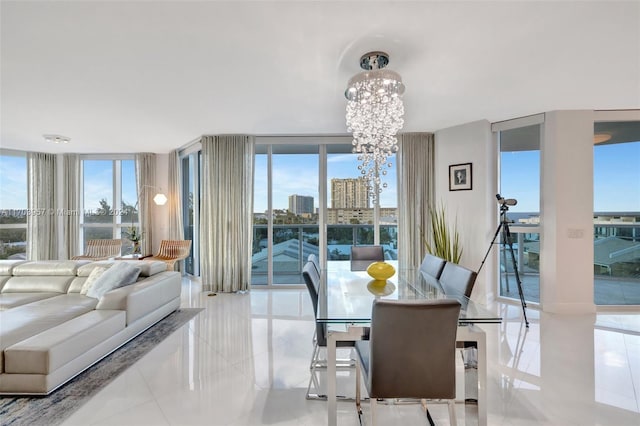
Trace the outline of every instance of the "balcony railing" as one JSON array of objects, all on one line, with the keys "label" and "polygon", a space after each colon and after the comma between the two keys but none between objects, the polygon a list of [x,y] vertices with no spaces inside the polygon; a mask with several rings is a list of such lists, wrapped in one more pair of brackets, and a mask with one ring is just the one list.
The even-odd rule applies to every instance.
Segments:
[{"label": "balcony railing", "polygon": [[[320,238],[318,225],[302,224],[293,225],[273,225],[273,282],[279,284],[294,283],[298,284],[303,283],[301,275],[303,267],[310,253],[319,256],[319,244]],[[327,225],[327,260],[348,260],[350,256],[350,246],[355,245],[374,244],[374,226],[369,224],[350,224],[346,225]],[[254,284],[266,284],[266,277],[268,273],[268,225],[256,224],[253,228],[253,243],[252,272]],[[385,247],[386,256],[390,259],[397,259],[397,225],[380,225],[381,239],[380,243]]]}]

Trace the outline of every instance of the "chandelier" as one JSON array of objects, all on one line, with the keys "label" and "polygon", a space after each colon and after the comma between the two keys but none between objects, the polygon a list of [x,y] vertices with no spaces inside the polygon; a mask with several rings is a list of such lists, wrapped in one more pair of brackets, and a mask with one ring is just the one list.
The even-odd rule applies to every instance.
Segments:
[{"label": "chandelier", "polygon": [[346,110],[346,122],[348,131],[353,134],[353,152],[359,154],[358,159],[361,163],[358,167],[362,176],[367,180],[367,189],[373,203],[377,203],[382,189],[387,187],[387,182],[381,182],[381,176],[388,174],[386,169],[392,165],[388,158],[398,151],[396,134],[403,126],[404,107],[401,98],[405,89],[401,76],[397,73],[385,68],[389,61],[389,55],[383,52],[368,52],[360,58],[360,65],[365,71],[357,74],[349,80],[345,95],[348,100]]}]

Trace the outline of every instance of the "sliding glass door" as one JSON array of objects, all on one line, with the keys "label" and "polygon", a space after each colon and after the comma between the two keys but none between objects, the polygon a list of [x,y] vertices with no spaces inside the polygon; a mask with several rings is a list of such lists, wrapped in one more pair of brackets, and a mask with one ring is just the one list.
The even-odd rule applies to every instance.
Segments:
[{"label": "sliding glass door", "polygon": [[356,244],[383,244],[388,259],[397,259],[397,203],[395,157],[383,178],[383,182],[387,184],[381,195],[380,207],[371,203],[358,167],[357,155],[351,153],[351,139],[347,137],[266,137],[257,139],[254,178],[254,212],[252,285],[270,286],[303,284],[302,269],[310,254],[315,254],[320,260],[349,260],[350,246]]},{"label": "sliding glass door", "polygon": [[318,225],[319,187],[319,145],[285,144],[257,145],[256,150],[254,180],[254,230],[252,284],[261,285],[302,284],[302,269],[310,254],[319,255],[319,242],[320,238]]},{"label": "sliding glass door", "polygon": [[199,245],[200,201],[201,195],[200,188],[201,166],[201,150],[184,155],[181,159],[182,175],[183,222],[184,230],[184,239],[192,240],[192,248],[189,255],[185,260],[185,272],[195,276],[200,276],[199,265]]},{"label": "sliding glass door", "polygon": [[[496,241],[500,248],[500,280],[499,295],[507,298],[520,299],[519,291],[516,279],[516,268],[522,284],[523,296],[527,302],[540,303],[540,174],[541,168],[540,145],[542,124],[535,124],[499,131],[500,163],[500,176],[499,181],[500,193],[503,198],[516,200],[517,204],[509,206],[502,219],[507,220],[510,233],[510,238],[501,232]],[[510,242],[513,249],[513,258],[510,248],[506,242]]]},{"label": "sliding glass door", "polygon": [[640,305],[640,122],[634,121],[626,122],[596,122],[594,128],[594,300],[597,305]]}]

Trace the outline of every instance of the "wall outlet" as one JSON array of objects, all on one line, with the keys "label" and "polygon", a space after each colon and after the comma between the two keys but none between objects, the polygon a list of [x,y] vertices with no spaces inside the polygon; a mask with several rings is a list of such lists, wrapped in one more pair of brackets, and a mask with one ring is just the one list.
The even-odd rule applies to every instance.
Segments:
[{"label": "wall outlet", "polygon": [[567,230],[567,234],[568,238],[575,239],[580,239],[584,238],[584,229],[574,228],[570,228]]}]

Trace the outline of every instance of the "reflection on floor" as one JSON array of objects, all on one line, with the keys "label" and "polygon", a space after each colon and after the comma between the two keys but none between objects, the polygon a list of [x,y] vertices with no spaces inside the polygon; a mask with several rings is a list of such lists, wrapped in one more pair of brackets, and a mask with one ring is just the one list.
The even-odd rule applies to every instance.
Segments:
[{"label": "reflection on floor", "polygon": [[[200,315],[176,332],[103,390],[70,418],[64,425],[326,425],[326,402],[305,400],[312,349],[313,315],[306,290],[256,290],[244,295],[220,294],[213,298],[201,293],[198,284],[185,278],[183,285],[183,307],[206,307]],[[505,321],[500,325],[486,325],[488,349],[488,425],[640,425],[640,314],[569,316],[550,315],[528,310],[530,329],[523,327],[521,306],[497,305]],[[417,405],[390,405],[380,407],[380,425],[425,424],[424,414]],[[339,425],[355,425],[359,423],[352,403],[341,402],[339,406]],[[447,405],[432,404],[430,410],[437,424],[448,425]],[[353,393],[353,375],[345,370],[339,376],[339,393]],[[457,404],[458,424],[475,424],[474,414],[465,413],[464,405]],[[370,414],[365,403],[365,415]]]}]

